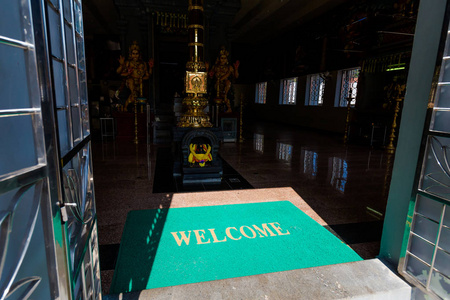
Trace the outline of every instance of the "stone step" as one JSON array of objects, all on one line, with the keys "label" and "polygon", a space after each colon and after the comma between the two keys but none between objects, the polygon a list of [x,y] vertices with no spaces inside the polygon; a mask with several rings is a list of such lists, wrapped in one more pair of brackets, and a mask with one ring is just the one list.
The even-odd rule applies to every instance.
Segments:
[{"label": "stone step", "polygon": [[243,277],[167,287],[115,295],[103,295],[103,299],[110,300],[153,299],[151,300],[174,299],[284,299],[317,300],[344,299],[398,300],[411,299],[412,288],[378,259],[317,267]]}]

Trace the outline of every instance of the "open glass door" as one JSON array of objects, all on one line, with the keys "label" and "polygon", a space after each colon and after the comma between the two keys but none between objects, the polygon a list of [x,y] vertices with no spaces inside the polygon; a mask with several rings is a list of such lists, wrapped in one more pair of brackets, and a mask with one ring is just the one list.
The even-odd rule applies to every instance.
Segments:
[{"label": "open glass door", "polygon": [[[417,184],[410,207],[407,231],[406,230],[405,258],[399,266],[399,270],[411,283],[420,288],[423,293],[433,298],[450,299],[450,293],[450,38],[449,27],[441,42],[443,50],[440,55],[436,74],[439,74],[438,79],[433,88],[429,105],[428,120],[424,134],[421,164],[418,168]],[[444,24],[448,25],[448,19]]]},{"label": "open glass door", "polygon": [[101,298],[100,277],[100,268],[98,254],[97,229],[92,164],[87,92],[82,9],[81,0],[45,0],[43,4],[47,19],[46,26],[48,34],[48,52],[56,113],[57,133],[59,145],[60,169],[62,181],[64,225],[68,256],[68,264],[70,284],[74,299],[94,299]]},{"label": "open glass door", "polygon": [[100,275],[92,169],[84,47],[84,38],[80,0],[5,1],[0,12],[0,124],[0,224],[0,299],[101,299]]},{"label": "open glass door", "polygon": [[25,299],[29,297],[36,299],[68,299],[71,295],[67,282],[66,253],[58,202],[60,198],[60,183],[57,162],[56,142],[54,132],[53,112],[48,89],[46,84],[48,76],[43,48],[44,33],[42,29],[43,20],[39,2],[21,1],[5,1],[0,12],[0,125],[2,129],[0,136],[0,299]]}]

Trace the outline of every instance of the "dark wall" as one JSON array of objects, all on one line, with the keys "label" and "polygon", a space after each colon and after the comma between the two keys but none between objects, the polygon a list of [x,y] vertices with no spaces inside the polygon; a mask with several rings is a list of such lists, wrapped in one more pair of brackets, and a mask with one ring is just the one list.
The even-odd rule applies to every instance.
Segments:
[{"label": "dark wall", "polygon": [[[386,57],[393,53],[411,51],[418,0],[403,1],[381,0],[363,0],[346,3],[307,23],[281,30],[278,35],[270,37],[257,44],[234,43],[231,39],[231,28],[208,26],[205,32],[205,60],[213,65],[220,45],[225,45],[230,54],[229,63],[240,60],[239,77],[234,84],[240,90],[233,104],[238,111],[241,98],[246,102],[247,111],[259,118],[342,133],[345,129],[347,109],[334,107],[336,83],[338,70],[360,66],[364,69],[364,62],[379,57]],[[146,83],[146,95],[153,108],[171,108],[174,95],[184,88],[184,74],[187,57],[187,34],[183,31],[168,31],[158,26],[156,21],[149,16],[148,23],[142,24],[133,19],[127,23],[119,37],[96,37],[86,43],[90,89],[89,99],[108,98],[108,88],[105,92],[101,85],[120,85],[121,80],[114,71],[118,66],[117,58],[121,54],[127,56],[128,45],[136,38],[142,47],[144,59],[155,58],[154,74]],[[368,117],[386,114],[386,101],[385,88],[397,77],[406,80],[407,68],[401,74],[387,73],[382,70],[374,72],[362,72],[358,89],[358,96],[355,114]],[[324,104],[319,107],[304,106],[307,75],[326,71],[331,75],[326,84]],[[280,79],[298,77],[298,87],[297,104],[293,106],[278,105]],[[254,105],[255,83],[268,81],[267,105]],[[120,44],[122,50],[113,50],[105,48],[105,43],[112,39]],[[407,34],[386,34],[379,32],[398,32]]]},{"label": "dark wall", "polygon": [[[241,61],[238,83],[247,85],[245,98],[248,114],[252,114],[257,118],[297,125],[343,134],[346,128],[347,108],[334,107],[338,70],[358,67],[362,68],[358,86],[357,107],[351,109],[351,121],[366,123],[382,121],[388,124],[392,114],[392,108],[387,104],[386,89],[394,81],[405,82],[409,60],[408,54],[401,59],[405,64],[405,70],[394,72],[386,72],[389,59],[396,53],[410,53],[412,45],[415,22],[416,11],[415,1],[409,1],[409,6],[402,6],[395,1],[373,1],[367,0],[352,4],[345,4],[307,24],[286,31],[277,37],[273,37],[257,45],[232,44],[232,58]],[[318,107],[305,106],[305,95],[307,74],[330,73],[326,85],[323,105]],[[279,97],[280,79],[298,77],[297,105],[278,105]],[[254,104],[255,83],[268,81],[266,104]],[[371,69],[363,66],[368,60],[375,66]],[[385,34],[387,31],[401,34]]]},{"label": "dark wall", "polygon": [[337,133],[343,133],[345,130],[345,123],[347,115],[347,108],[342,108],[334,107],[335,96],[336,78],[337,72],[332,72],[330,77],[326,83],[324,98],[324,102],[322,106],[305,106],[305,99],[307,76],[302,76],[298,77],[297,101],[295,105],[279,105],[280,80],[270,80],[267,84],[267,95],[266,104],[258,104],[254,103],[255,91],[255,86],[251,84],[247,84],[245,98],[246,108],[245,112],[247,116],[254,116],[261,119],[279,122]]}]

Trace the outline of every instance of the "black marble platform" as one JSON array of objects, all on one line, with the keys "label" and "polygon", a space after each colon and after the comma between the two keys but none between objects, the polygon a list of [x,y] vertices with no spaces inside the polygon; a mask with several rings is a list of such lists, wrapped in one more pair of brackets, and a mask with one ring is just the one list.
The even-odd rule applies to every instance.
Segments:
[{"label": "black marble platform", "polygon": [[[222,159],[218,156],[219,149],[223,139],[222,129],[217,127],[207,128],[191,128],[173,127],[173,159],[174,163],[173,170],[173,175],[176,177],[181,177],[183,185],[208,184],[220,184],[223,173],[223,166]],[[209,161],[202,167],[198,164],[192,164],[188,162],[188,158],[191,152],[190,147],[193,144],[200,146],[200,145],[205,144],[210,146],[210,153],[211,161]]]},{"label": "black marble platform", "polygon": [[172,170],[173,170],[174,160],[170,150],[170,148],[159,148],[157,154],[153,187],[153,193],[166,193],[187,192],[210,191],[226,190],[245,189],[251,189],[254,187],[232,167],[224,160],[219,156],[217,157],[221,160],[222,168],[222,174],[217,182],[205,182],[199,181],[185,184],[181,176],[174,176]]}]

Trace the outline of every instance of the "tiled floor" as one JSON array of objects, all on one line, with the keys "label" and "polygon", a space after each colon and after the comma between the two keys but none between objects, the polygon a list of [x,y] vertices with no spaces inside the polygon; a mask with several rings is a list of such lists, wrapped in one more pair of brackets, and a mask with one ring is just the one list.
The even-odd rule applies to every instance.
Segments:
[{"label": "tiled floor", "polygon": [[[363,144],[342,144],[342,137],[274,123],[244,121],[244,141],[240,143],[225,143],[221,146],[220,155],[231,167],[230,172],[237,172],[227,180],[231,182],[218,188],[208,186],[203,190],[222,190],[231,187],[235,189],[252,187],[257,188],[292,187],[320,217],[326,227],[347,243],[362,257],[366,259],[375,257],[379,250],[382,225],[388,191],[393,158],[380,148],[372,148]],[[128,211],[138,209],[147,209],[159,207],[169,207],[173,195],[170,191],[159,193],[153,193],[157,151],[169,151],[166,145],[147,145],[143,142],[137,145],[124,141],[108,141],[104,142],[93,140],[94,179],[97,208],[103,292],[107,294],[112,277],[115,258]],[[187,188],[177,185],[173,192],[186,192],[193,191],[192,187]],[[232,178],[243,178],[241,185]]]}]

